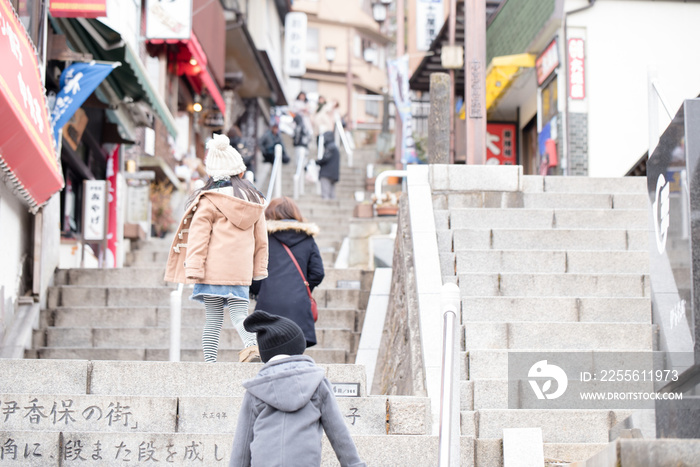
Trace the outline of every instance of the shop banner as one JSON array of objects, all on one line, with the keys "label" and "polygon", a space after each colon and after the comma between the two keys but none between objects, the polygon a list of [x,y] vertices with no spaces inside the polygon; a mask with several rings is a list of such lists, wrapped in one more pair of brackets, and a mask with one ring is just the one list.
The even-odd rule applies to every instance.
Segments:
[{"label": "shop banner", "polygon": [[106,180],[84,180],[83,199],[83,241],[88,242],[101,241],[105,239],[106,195]]},{"label": "shop banner", "polygon": [[54,139],[57,143],[60,130],[70,119],[77,110],[99,85],[120,63],[118,62],[107,64],[93,62],[87,63],[75,63],[67,67],[61,75],[59,82],[61,88],[56,97],[55,104],[51,116],[54,134]]},{"label": "shop banner", "polygon": [[146,10],[146,39],[190,39],[192,30],[192,0],[168,0],[167,2],[162,0],[148,0]]},{"label": "shop banner", "polygon": [[106,0],[72,0],[68,1],[54,0],[50,1],[49,11],[52,17],[56,18],[60,17],[79,18],[77,17],[90,18],[95,18],[107,16],[106,9]]},{"label": "shop banner", "polygon": [[416,0],[416,48],[420,51],[428,51],[432,42],[442,27],[444,22],[444,13],[443,0]]},{"label": "shop banner", "polygon": [[63,178],[51,138],[51,128],[48,116],[48,109],[35,49],[25,29],[8,1],[0,1],[0,84],[0,165],[4,171],[11,172],[18,187],[24,191],[28,202],[34,212],[57,191],[63,187]]},{"label": "shop banner", "polygon": [[108,187],[108,216],[107,239],[107,248],[104,267],[110,268],[117,267],[117,259],[118,245],[120,241],[118,234],[118,205],[119,201],[118,190],[118,182],[120,145],[116,145],[114,149],[109,155],[107,162],[106,171]]},{"label": "shop banner", "polygon": [[293,12],[287,14],[285,18],[285,38],[284,69],[289,76],[302,76],[306,71],[306,47],[307,17],[305,13],[301,12]]},{"label": "shop banner", "polygon": [[516,123],[491,123],[490,121],[487,125],[486,152],[486,165],[516,165]]},{"label": "shop banner", "polygon": [[394,100],[396,110],[400,117],[402,126],[402,137],[401,160],[403,164],[419,162],[416,156],[412,125],[411,99],[410,95],[408,77],[409,72],[408,55],[405,55],[399,58],[387,61],[387,66],[389,78],[389,83]]}]

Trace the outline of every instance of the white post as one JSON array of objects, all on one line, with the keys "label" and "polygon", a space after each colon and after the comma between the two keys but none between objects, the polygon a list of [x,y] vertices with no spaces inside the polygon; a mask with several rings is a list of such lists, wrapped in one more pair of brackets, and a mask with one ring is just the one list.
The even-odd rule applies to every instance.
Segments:
[{"label": "white post", "polygon": [[447,283],[442,286],[441,293],[441,310],[444,319],[443,342],[443,352],[441,386],[440,418],[439,431],[439,448],[438,467],[459,467],[460,455],[459,395],[458,384],[455,384],[455,377],[459,378],[459,368],[457,355],[459,342],[458,335],[460,304],[460,294],[459,287],[453,283]]},{"label": "white post", "polygon": [[170,292],[170,341],[169,360],[172,362],[180,362],[181,346],[181,313],[183,284],[179,284],[177,289]]},{"label": "white post", "polygon": [[282,159],[283,149],[281,145],[277,144],[275,147],[275,161],[278,166],[278,169],[276,173],[275,188],[274,192],[276,197],[278,198],[282,196]]}]

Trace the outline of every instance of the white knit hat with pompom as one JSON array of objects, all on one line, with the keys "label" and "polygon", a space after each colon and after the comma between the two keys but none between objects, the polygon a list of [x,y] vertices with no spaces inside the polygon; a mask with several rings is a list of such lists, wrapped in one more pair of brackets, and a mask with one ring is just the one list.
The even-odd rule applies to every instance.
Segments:
[{"label": "white knit hat with pompom", "polygon": [[207,174],[215,180],[221,180],[245,172],[246,167],[239,152],[230,145],[230,141],[227,136],[219,134],[214,134],[212,139],[206,143],[207,153],[205,164]]}]

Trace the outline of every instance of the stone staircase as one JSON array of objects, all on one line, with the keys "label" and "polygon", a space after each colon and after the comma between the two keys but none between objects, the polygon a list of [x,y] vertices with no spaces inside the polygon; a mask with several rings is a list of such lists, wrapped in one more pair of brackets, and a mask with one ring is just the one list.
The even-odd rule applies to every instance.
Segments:
[{"label": "stone staircase", "polygon": [[[243,390],[240,382],[253,376],[263,364],[183,362],[109,361],[10,359],[0,361],[0,403],[3,411],[0,420],[0,466],[63,467],[80,465],[105,466],[148,465],[159,463],[178,466],[199,465],[227,467]],[[361,456],[374,466],[415,465],[431,465],[437,454],[437,438],[426,434],[429,429],[429,400],[422,398],[394,396],[366,396],[364,368],[359,365],[322,365],[331,382],[346,386],[350,383],[357,384],[357,397],[337,397],[339,405]],[[328,442],[324,438],[322,466],[337,466],[338,462]]]},{"label": "stone staircase", "polygon": [[[76,269],[57,271],[53,287],[49,291],[47,309],[41,312],[41,327],[34,332],[33,348],[25,355],[30,358],[70,358],[90,360],[169,360],[170,294],[176,286],[162,281],[171,239],[151,239],[129,254],[127,260],[128,267],[110,270]],[[343,239],[346,235],[354,204],[353,195],[355,189],[364,189],[364,169],[343,166],[337,188],[337,200],[325,201],[316,193],[315,184],[307,184],[304,195],[297,202],[306,219],[319,225],[320,233],[316,238],[323,258],[326,275],[321,285],[313,291],[320,310],[317,328],[318,344],[306,352],[319,363],[353,363],[373,275],[371,270],[351,269],[334,269],[333,264]],[[188,300],[192,288],[185,287],[182,298],[181,361],[203,361],[201,338],[204,321],[202,305]],[[219,361],[237,361],[242,343],[230,320],[225,319],[220,340]],[[291,174],[284,174],[283,193],[292,193]],[[371,152],[366,151],[363,158],[371,157]]]},{"label": "stone staircase", "polygon": [[[475,466],[497,466],[503,463],[503,428],[539,427],[542,431],[545,459],[564,461],[584,460],[607,446],[610,429],[631,414],[630,410],[527,410],[508,406],[508,357],[511,352],[561,351],[648,352],[655,349],[655,332],[652,326],[648,270],[648,210],[645,178],[598,179],[589,178],[520,176],[520,189],[509,191],[486,191],[482,189],[433,189],[433,202],[443,281],[459,284],[462,300],[461,435],[475,438]],[[450,181],[456,177],[449,168]]]},{"label": "stone staircase", "polygon": [[[227,465],[243,390],[241,382],[254,376],[262,364],[237,364],[237,353],[243,344],[226,318],[220,341],[219,364],[203,364],[201,342],[203,307],[186,299],[191,291],[186,287],[182,296],[181,362],[166,362],[169,356],[170,295],[176,286],[162,281],[170,240],[153,238],[128,255],[128,268],[110,270],[74,269],[57,271],[54,286],[49,289],[47,309],[41,312],[39,328],[34,331],[33,343],[24,360],[0,360],[0,465],[53,466],[89,465],[106,466],[141,465],[161,462],[176,465]],[[374,272],[360,269],[336,269],[332,266],[346,232],[354,203],[352,195],[356,189],[364,189],[364,169],[343,167],[335,201],[322,201],[311,183],[298,203],[308,221],[317,223],[322,231],[317,238],[327,275],[314,294],[319,306],[318,345],[305,352],[323,367],[336,390],[338,401],[362,458],[372,466],[433,465],[437,457],[438,439],[431,434],[431,414],[429,398],[397,396],[368,396],[364,366],[353,364]],[[339,465],[329,444],[324,438],[322,465]],[[284,192],[291,192],[291,183],[285,179]],[[465,452],[471,452],[471,439],[465,442]]]}]

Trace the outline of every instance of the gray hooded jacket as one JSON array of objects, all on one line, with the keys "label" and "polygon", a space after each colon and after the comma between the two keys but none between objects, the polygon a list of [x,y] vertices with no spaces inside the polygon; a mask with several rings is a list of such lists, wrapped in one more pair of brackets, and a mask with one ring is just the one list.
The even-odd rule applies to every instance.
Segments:
[{"label": "gray hooded jacket", "polygon": [[255,378],[244,382],[243,386],[247,389],[238,419],[229,467],[304,467],[321,466],[322,428],[326,434],[342,467],[367,467],[360,459],[334,395],[331,386],[322,369],[309,356],[297,355],[267,363]]}]

